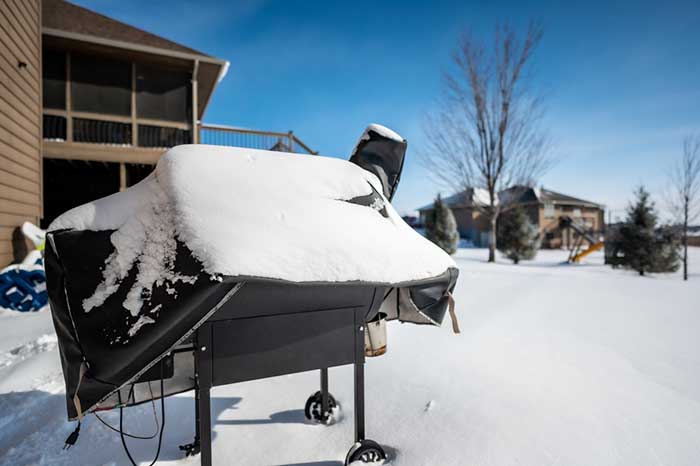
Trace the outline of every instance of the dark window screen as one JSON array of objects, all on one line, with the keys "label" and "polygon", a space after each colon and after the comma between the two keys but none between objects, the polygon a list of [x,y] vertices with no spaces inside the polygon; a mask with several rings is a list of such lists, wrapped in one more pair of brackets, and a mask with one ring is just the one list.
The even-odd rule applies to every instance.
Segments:
[{"label": "dark window screen", "polygon": [[192,142],[190,130],[166,127],[161,127],[146,125],[138,125],[138,145],[142,147],[149,147],[168,148],[183,144],[188,144]]},{"label": "dark window screen", "polygon": [[84,56],[76,54],[71,54],[71,90],[72,110],[79,111],[126,116],[131,116],[131,63],[114,61],[95,56]]},{"label": "dark window screen", "polygon": [[43,133],[43,138],[49,140],[62,141],[66,140],[67,133],[66,118],[61,116],[48,115],[44,114],[43,117],[43,123],[42,127]]},{"label": "dark window screen", "polygon": [[137,107],[137,117],[182,122],[188,122],[191,117],[191,78],[190,73],[183,71],[137,64],[136,69]]},{"label": "dark window screen", "polygon": [[44,49],[42,58],[43,88],[43,105],[45,108],[58,109],[66,109],[66,60],[65,53],[49,49]]},{"label": "dark window screen", "polygon": [[127,123],[116,122],[78,118],[73,118],[73,140],[77,142],[100,143],[108,144],[129,145],[132,143],[131,124]]}]

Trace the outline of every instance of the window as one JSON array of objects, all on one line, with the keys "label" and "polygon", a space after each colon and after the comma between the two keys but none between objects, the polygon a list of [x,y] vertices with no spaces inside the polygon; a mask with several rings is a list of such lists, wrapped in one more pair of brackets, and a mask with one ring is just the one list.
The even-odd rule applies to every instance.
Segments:
[{"label": "window", "polygon": [[62,110],[66,108],[66,58],[64,53],[49,49],[43,49],[42,66],[43,104],[43,108],[56,109]]},{"label": "window", "polygon": [[48,115],[44,114],[42,127],[44,139],[58,141],[65,141],[67,137],[67,119],[62,116]]},{"label": "window", "polygon": [[73,118],[73,140],[77,142],[98,143],[125,145],[129,145],[132,143],[131,124],[125,123],[79,118]]},{"label": "window", "polygon": [[545,203],[544,206],[544,215],[545,219],[552,219],[555,217],[555,213],[554,204],[552,203]]},{"label": "window", "polygon": [[124,116],[131,116],[131,64],[127,62],[114,61],[95,56],[85,56],[77,54],[71,54],[71,96],[72,110],[77,111]]},{"label": "window", "polygon": [[147,147],[168,148],[183,144],[188,144],[192,142],[190,130],[167,127],[162,127],[147,125],[138,125],[138,145],[142,147]]},{"label": "window", "polygon": [[574,208],[573,211],[573,216],[576,217],[581,217],[581,209],[579,208]]},{"label": "window", "polygon": [[191,73],[187,71],[137,64],[136,70],[137,114],[138,118],[145,118],[181,122],[189,122],[191,118]]}]

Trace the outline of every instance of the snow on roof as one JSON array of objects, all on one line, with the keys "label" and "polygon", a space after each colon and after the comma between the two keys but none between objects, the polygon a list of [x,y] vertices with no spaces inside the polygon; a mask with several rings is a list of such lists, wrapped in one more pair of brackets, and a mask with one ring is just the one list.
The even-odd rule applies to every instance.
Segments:
[{"label": "snow on roof", "polygon": [[[180,277],[173,271],[158,265],[159,261],[167,264],[175,246],[175,238],[185,243],[209,274],[280,279],[295,282],[340,282],[355,281],[396,284],[438,276],[456,264],[449,256],[406,224],[382,195],[382,188],[376,176],[349,162],[334,158],[305,157],[260,150],[202,145],[186,145],[170,149],[158,162],[155,172],[134,187],[71,210],[54,221],[48,230],[116,230],[110,238],[116,250],[106,262],[102,287],[88,304],[98,306],[128,270],[138,263],[140,285],[145,289],[160,277],[186,281],[192,277]],[[353,203],[352,198],[377,196],[370,206]],[[128,309],[137,313],[139,307],[136,301]]]},{"label": "snow on roof", "polygon": [[[485,206],[490,204],[488,190],[481,188],[469,188],[463,191],[442,199],[444,204],[451,208],[463,207],[467,207],[475,205],[480,205]],[[434,206],[434,202],[431,203],[417,209],[419,211],[432,210]],[[498,203],[498,196],[495,202]]]},{"label": "snow on roof", "polygon": [[[488,190],[481,188],[474,188],[472,191],[472,202],[477,205],[485,206],[490,204],[490,196]],[[496,195],[496,204],[498,204],[498,195]]]}]

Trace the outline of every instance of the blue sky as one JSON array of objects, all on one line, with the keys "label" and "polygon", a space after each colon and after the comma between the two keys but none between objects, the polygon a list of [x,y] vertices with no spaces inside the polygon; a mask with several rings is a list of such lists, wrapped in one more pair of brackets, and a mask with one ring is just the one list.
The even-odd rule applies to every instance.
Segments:
[{"label": "blue sky", "polygon": [[645,183],[661,205],[668,166],[680,152],[683,135],[700,129],[700,1],[559,2],[369,1],[332,2],[243,0],[232,2],[186,1],[78,0],[78,4],[232,62],[228,74],[217,90],[204,118],[207,122],[281,131],[291,130],[324,155],[347,157],[366,124],[376,122],[390,126],[408,139],[409,148],[404,175],[393,204],[402,214],[430,202],[439,190],[418,163],[416,151],[423,145],[422,120],[440,94],[441,76],[461,31],[468,29],[488,40],[496,23],[506,21],[523,28],[531,17],[542,20],[546,33],[534,61],[535,86],[546,95],[547,122],[553,141],[557,163],[540,181],[545,187],[603,203],[620,216],[635,185]]}]

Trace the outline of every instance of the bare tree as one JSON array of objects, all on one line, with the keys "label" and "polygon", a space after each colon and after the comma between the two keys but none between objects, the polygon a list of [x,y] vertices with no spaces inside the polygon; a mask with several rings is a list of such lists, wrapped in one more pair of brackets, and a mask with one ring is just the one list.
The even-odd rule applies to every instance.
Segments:
[{"label": "bare tree", "polygon": [[683,266],[683,279],[688,280],[688,228],[690,223],[695,221],[700,214],[700,134],[695,136],[689,136],[684,139],[682,158],[676,161],[670,174],[670,182],[671,188],[668,201],[671,210],[676,220],[682,224]]},{"label": "bare tree", "polygon": [[533,53],[541,41],[543,30],[539,24],[532,22],[521,40],[511,26],[497,26],[492,46],[488,48],[468,34],[464,35],[452,56],[452,65],[444,77],[444,94],[438,102],[436,110],[428,115],[425,124],[426,146],[422,154],[422,162],[436,180],[445,187],[460,192],[472,187],[485,190],[488,194],[488,202],[476,206],[489,218],[489,262],[495,262],[496,238],[496,226],[499,214],[506,208],[506,202],[498,197],[498,192],[517,185],[532,186],[543,173],[548,165],[548,139],[540,127],[543,111],[541,98],[530,91],[528,69]]}]

